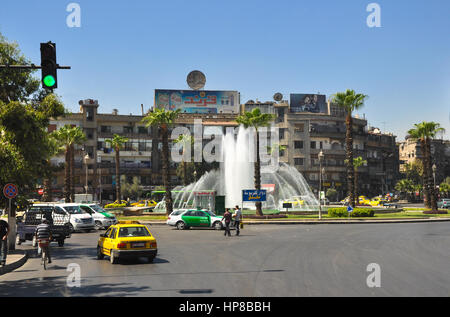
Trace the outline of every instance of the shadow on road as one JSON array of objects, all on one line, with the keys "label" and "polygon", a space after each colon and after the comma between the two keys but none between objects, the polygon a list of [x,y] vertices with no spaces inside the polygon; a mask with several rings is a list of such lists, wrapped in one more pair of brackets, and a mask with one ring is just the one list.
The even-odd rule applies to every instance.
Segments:
[{"label": "shadow on road", "polygon": [[118,296],[135,296],[150,289],[148,286],[140,287],[128,286],[132,284],[122,283],[112,284],[104,283],[77,288],[77,287],[68,288],[66,282],[66,278],[56,277],[43,277],[39,278],[36,278],[18,281],[9,281],[6,283],[0,283],[0,297],[13,296],[27,297],[64,296],[105,296],[109,295]]}]

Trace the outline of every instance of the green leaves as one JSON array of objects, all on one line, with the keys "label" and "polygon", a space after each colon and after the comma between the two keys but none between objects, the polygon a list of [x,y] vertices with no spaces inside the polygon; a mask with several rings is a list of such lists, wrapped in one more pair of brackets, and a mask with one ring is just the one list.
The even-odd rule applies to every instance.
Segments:
[{"label": "green leaves", "polygon": [[350,114],[354,111],[359,109],[363,107],[365,101],[368,97],[367,95],[361,94],[356,94],[354,90],[348,89],[347,88],[346,92],[339,92],[333,95],[331,101],[339,107],[343,108],[344,109]]},{"label": "green leaves", "polygon": [[142,122],[146,123],[146,126],[167,126],[173,124],[176,119],[181,111],[180,109],[177,109],[173,111],[172,110],[168,110],[156,108],[153,112],[148,113],[146,117],[143,118]]},{"label": "green leaves", "polygon": [[260,127],[265,127],[269,126],[271,122],[275,119],[276,115],[261,113],[261,112],[259,108],[254,108],[253,110],[249,112],[245,112],[244,114],[239,116],[236,120],[237,123],[244,126],[246,128],[252,127],[256,129],[258,131],[259,126]]},{"label": "green leaves", "polygon": [[128,142],[128,138],[120,136],[121,135],[115,134],[114,134],[112,139],[109,139],[105,140],[105,142],[111,144],[111,147],[116,151],[120,151],[123,147],[126,142]]}]

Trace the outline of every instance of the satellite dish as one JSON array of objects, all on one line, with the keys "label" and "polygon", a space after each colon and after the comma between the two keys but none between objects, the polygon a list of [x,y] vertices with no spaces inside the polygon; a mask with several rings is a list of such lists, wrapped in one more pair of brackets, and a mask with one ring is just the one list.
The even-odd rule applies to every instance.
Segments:
[{"label": "satellite dish", "polygon": [[283,96],[281,93],[275,93],[273,97],[274,100],[278,102],[282,100]]},{"label": "satellite dish", "polygon": [[205,76],[201,71],[195,70],[191,72],[190,72],[187,77],[187,83],[191,89],[196,90],[202,89],[205,85],[206,81],[206,77]]}]

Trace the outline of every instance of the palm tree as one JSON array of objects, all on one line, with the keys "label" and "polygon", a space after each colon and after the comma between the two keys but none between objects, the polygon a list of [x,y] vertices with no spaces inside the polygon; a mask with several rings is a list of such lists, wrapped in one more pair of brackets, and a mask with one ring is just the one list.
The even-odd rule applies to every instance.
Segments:
[{"label": "palm tree", "polygon": [[349,202],[352,207],[355,207],[354,186],[354,177],[353,154],[353,120],[352,115],[353,111],[357,110],[363,107],[364,103],[368,96],[363,94],[356,94],[354,90],[347,89],[346,92],[339,92],[334,95],[333,96],[331,101],[339,107],[345,110],[347,114],[346,119],[346,153],[347,175],[347,186],[349,198]]},{"label": "palm tree", "polygon": [[413,191],[414,193],[414,184],[412,180],[408,179],[401,179],[403,180],[399,180],[395,186],[395,189],[401,193],[405,193],[407,198],[409,194],[410,196]]},{"label": "palm tree", "polygon": [[[238,116],[236,120],[237,123],[242,125],[246,128],[254,128],[256,132],[256,161],[254,165],[254,181],[256,190],[261,190],[261,167],[260,160],[259,137],[259,128],[264,127],[268,127],[273,120],[275,119],[276,115],[261,113],[260,108],[255,108],[250,112],[246,112],[242,115]],[[263,215],[261,202],[256,202],[256,214],[261,216]]]},{"label": "palm tree", "polygon": [[162,177],[165,190],[166,212],[168,216],[173,210],[173,201],[171,193],[170,182],[169,157],[169,145],[168,141],[169,135],[169,126],[172,125],[178,116],[181,110],[177,109],[173,111],[171,110],[160,109],[156,109],[152,112],[150,112],[141,120],[148,126],[154,126],[159,128],[160,130],[162,142]]},{"label": "palm tree", "polygon": [[437,211],[436,191],[434,186],[432,174],[431,140],[435,138],[437,134],[445,131],[445,129],[441,127],[439,123],[431,122],[425,122],[415,124],[414,128],[409,130],[408,133],[409,137],[414,140],[418,140],[420,143],[423,156],[422,160],[423,168],[423,178],[424,194],[426,202],[426,206],[434,211]]},{"label": "palm tree", "polygon": [[186,163],[184,159],[185,152],[187,147],[191,147],[192,146],[194,142],[194,138],[190,135],[186,134],[182,134],[178,138],[174,140],[174,142],[182,145],[183,149],[183,156],[181,164],[182,164],[183,172],[183,185],[186,186],[188,185],[187,174],[187,168]]},{"label": "palm tree", "polygon": [[104,141],[112,145],[110,146],[114,149],[115,155],[115,164],[116,194],[116,199],[120,204],[121,198],[121,191],[120,170],[120,151],[123,147],[126,142],[128,142],[128,138],[120,136],[121,135],[115,134],[114,134],[112,139],[108,139]]},{"label": "palm tree", "polygon": [[76,127],[67,124],[55,132],[55,137],[65,148],[65,176],[64,195],[66,203],[74,201],[74,164],[73,160],[74,154],[74,144],[81,144],[86,140],[86,136],[80,128]]},{"label": "palm tree", "polygon": [[364,165],[367,165],[367,161],[365,160],[360,156],[358,157],[353,159],[354,170],[355,174],[354,183],[354,196],[355,196],[357,201],[359,202],[358,183],[358,168]]}]

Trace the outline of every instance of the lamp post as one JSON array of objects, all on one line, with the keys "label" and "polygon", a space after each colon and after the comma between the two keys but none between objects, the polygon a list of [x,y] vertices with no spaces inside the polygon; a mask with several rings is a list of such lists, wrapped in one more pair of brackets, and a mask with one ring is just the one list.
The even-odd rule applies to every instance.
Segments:
[{"label": "lamp post", "polygon": [[88,187],[88,167],[87,160],[90,158],[88,154],[87,153],[84,157],[84,160],[86,168],[86,172],[85,189],[86,199],[87,201]]},{"label": "lamp post", "polygon": [[436,187],[436,171],[437,167],[436,164],[433,164],[432,169],[433,173],[434,185],[434,190]]},{"label": "lamp post", "polygon": [[321,149],[318,155],[319,163],[319,192],[318,196],[319,200],[319,220],[322,219],[322,215],[321,200],[322,179],[322,163],[324,156],[323,152]]}]

